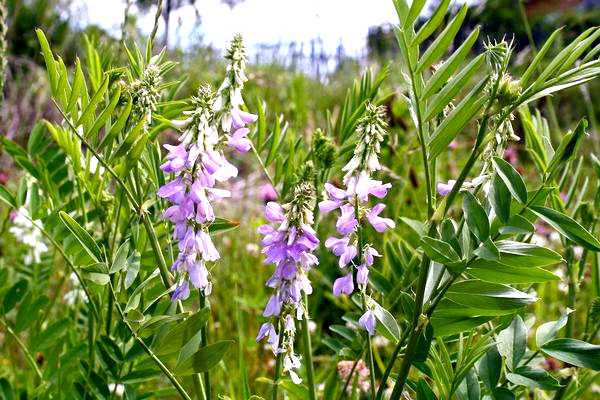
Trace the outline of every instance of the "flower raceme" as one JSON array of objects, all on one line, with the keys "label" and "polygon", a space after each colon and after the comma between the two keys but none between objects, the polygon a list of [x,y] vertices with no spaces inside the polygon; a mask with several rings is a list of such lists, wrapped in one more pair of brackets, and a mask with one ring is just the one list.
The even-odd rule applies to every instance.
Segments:
[{"label": "flower raceme", "polygon": [[[265,263],[275,264],[275,270],[272,276],[267,280],[266,285],[275,291],[269,299],[262,315],[276,320],[262,323],[256,341],[266,338],[275,354],[283,354],[283,371],[288,373],[295,383],[302,382],[295,371],[300,367],[300,361],[294,350],[294,341],[296,329],[296,321],[308,317],[306,307],[303,303],[303,294],[312,294],[312,287],[308,278],[308,273],[313,266],[318,264],[318,258],[312,253],[318,245],[319,241],[312,227],[313,219],[314,190],[309,183],[301,183],[295,187],[290,201],[283,205],[273,202],[268,202],[265,208],[265,217],[271,224],[261,226],[258,231],[262,236],[263,252],[266,256]],[[279,326],[279,334],[275,326]]]},{"label": "flower raceme", "polygon": [[[226,77],[227,85],[223,84],[215,96],[210,86],[202,86],[191,101],[194,109],[184,112],[185,119],[172,122],[176,127],[182,130],[178,145],[164,145],[168,152],[166,160],[161,166],[162,171],[175,176],[172,180],[159,188],[157,195],[168,200],[172,204],[162,215],[174,224],[174,237],[178,245],[179,254],[171,269],[180,273],[176,288],[172,296],[173,300],[186,299],[190,292],[190,284],[208,296],[212,290],[206,263],[218,260],[220,256],[209,235],[209,226],[216,219],[212,203],[231,196],[230,191],[216,186],[232,178],[237,176],[237,168],[226,159],[224,152],[225,147],[229,146],[240,152],[245,152],[250,148],[249,141],[245,136],[249,131],[246,125],[257,120],[257,116],[238,110],[243,103],[241,96],[244,80],[232,80]],[[240,37],[236,37],[231,47],[237,49],[235,53],[244,55]],[[223,92],[233,87],[236,94],[235,102],[231,102],[231,96],[224,96]],[[239,68],[239,61],[236,68],[229,66],[227,71]],[[236,76],[243,76],[243,70],[237,72]]]},{"label": "flower raceme", "polygon": [[[343,294],[350,295],[355,291],[355,283],[364,295],[368,285],[369,268],[374,264],[375,257],[380,257],[380,253],[369,243],[364,243],[359,230],[370,224],[379,234],[396,227],[393,220],[379,216],[385,208],[385,204],[379,203],[369,208],[370,195],[380,200],[384,198],[391,187],[390,183],[384,183],[371,177],[373,172],[381,169],[378,157],[380,146],[385,134],[386,124],[383,118],[383,108],[368,104],[365,113],[357,125],[358,142],[352,158],[343,169],[346,173],[344,180],[345,188],[339,188],[330,183],[325,184],[326,199],[319,203],[320,212],[326,213],[339,210],[339,215],[336,224],[336,230],[342,237],[329,237],[324,244],[335,256],[339,257],[338,266],[345,273],[333,283],[333,295],[338,296]],[[374,336],[376,321],[371,306],[367,304],[364,314],[360,317],[359,324]]]}]

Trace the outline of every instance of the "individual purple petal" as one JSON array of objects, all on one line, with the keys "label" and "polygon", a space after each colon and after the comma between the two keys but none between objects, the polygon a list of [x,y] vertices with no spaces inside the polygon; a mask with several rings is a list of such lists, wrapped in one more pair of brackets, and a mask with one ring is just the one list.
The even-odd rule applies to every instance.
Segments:
[{"label": "individual purple petal", "polygon": [[363,254],[365,261],[365,265],[369,266],[373,265],[374,261],[374,257],[379,257],[381,256],[379,252],[371,246],[367,246],[364,251]]},{"label": "individual purple petal", "polygon": [[164,198],[169,198],[185,191],[185,186],[180,177],[160,187],[157,193],[158,196]]},{"label": "individual purple petal", "polygon": [[349,238],[347,237],[338,238],[334,237],[329,237],[325,242],[325,247],[331,250],[333,254],[339,257],[345,252],[347,247],[349,243]]},{"label": "individual purple petal", "polygon": [[244,153],[250,150],[251,146],[251,142],[246,136],[249,132],[249,128],[238,128],[233,134],[229,136],[228,141],[228,146],[235,148],[239,152]]},{"label": "individual purple petal", "polygon": [[282,305],[277,295],[272,295],[269,299],[269,300],[267,304],[263,313],[263,316],[267,317],[280,315],[281,307]]},{"label": "individual purple petal", "polygon": [[373,207],[367,214],[367,218],[370,223],[376,231],[381,233],[390,228],[395,228],[395,222],[388,218],[383,218],[378,216],[383,210],[385,208],[385,204],[380,203]]},{"label": "individual purple petal", "polygon": [[356,280],[358,285],[365,285],[368,283],[368,279],[369,271],[368,267],[364,265],[362,265],[358,267],[357,271]]},{"label": "individual purple petal", "polygon": [[238,129],[243,127],[247,124],[255,122],[257,120],[258,116],[254,114],[248,113],[235,108],[231,110],[232,123],[233,129]]},{"label": "individual purple petal", "polygon": [[333,286],[333,293],[335,296],[339,296],[343,294],[351,295],[354,289],[353,276],[352,272],[348,274],[335,280]]},{"label": "individual purple petal", "polygon": [[203,289],[207,287],[209,283],[208,278],[208,271],[203,263],[192,263],[188,269],[188,274],[193,286],[197,288]]},{"label": "individual purple petal", "polygon": [[264,322],[261,326],[258,333],[256,338],[256,342],[260,341],[264,338],[268,337],[272,329],[274,329],[274,328],[273,324],[269,322]]},{"label": "individual purple petal", "polygon": [[320,202],[319,203],[319,208],[322,213],[328,213],[340,207],[342,203],[340,201],[334,200],[324,200]]},{"label": "individual purple petal", "polygon": [[175,291],[173,293],[172,297],[172,301],[183,300],[187,299],[188,298],[190,293],[189,286],[186,280],[183,283],[176,287]]},{"label": "individual purple petal", "polygon": [[196,236],[196,242],[202,254],[202,258],[206,261],[214,261],[219,260],[220,256],[209,235],[203,231],[199,231]]},{"label": "individual purple petal", "polygon": [[325,183],[324,187],[330,198],[330,199],[341,200],[345,199],[347,196],[346,192],[344,190],[340,189],[329,183]]},{"label": "individual purple petal", "polygon": [[281,222],[285,220],[285,214],[283,208],[278,203],[274,202],[268,202],[265,208],[265,216],[269,221],[274,222]]},{"label": "individual purple petal", "polygon": [[348,234],[354,230],[359,223],[355,217],[354,208],[351,204],[347,204],[341,207],[342,212],[336,223],[336,228],[339,233],[344,235]]},{"label": "individual purple petal", "polygon": [[341,255],[339,261],[339,267],[342,268],[349,264],[356,256],[357,254],[357,250],[356,246],[352,245],[348,245],[344,251]]},{"label": "individual purple petal", "polygon": [[373,336],[374,334],[375,336],[376,323],[376,319],[375,315],[373,311],[369,309],[359,318],[359,325],[368,331],[369,335]]}]

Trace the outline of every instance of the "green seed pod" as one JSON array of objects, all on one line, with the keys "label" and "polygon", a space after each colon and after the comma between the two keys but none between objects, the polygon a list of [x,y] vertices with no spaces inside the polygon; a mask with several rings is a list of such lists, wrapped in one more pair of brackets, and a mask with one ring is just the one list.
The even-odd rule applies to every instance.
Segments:
[{"label": "green seed pod", "polygon": [[327,137],[321,129],[317,129],[313,135],[312,148],[313,146],[314,159],[319,169],[324,168],[328,169],[332,167],[335,160],[336,152],[335,147],[331,138]]}]

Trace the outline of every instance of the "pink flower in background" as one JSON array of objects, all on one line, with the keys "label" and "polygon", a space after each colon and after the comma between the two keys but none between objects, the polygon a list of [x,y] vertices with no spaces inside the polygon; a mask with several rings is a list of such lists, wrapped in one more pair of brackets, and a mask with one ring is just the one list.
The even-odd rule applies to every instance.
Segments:
[{"label": "pink flower in background", "polygon": [[269,202],[277,200],[278,197],[276,192],[272,185],[267,183],[262,185],[261,184],[259,196],[264,202]]},{"label": "pink flower in background", "polygon": [[510,146],[505,150],[504,155],[504,159],[511,164],[516,165],[518,161],[518,152],[514,147]]}]

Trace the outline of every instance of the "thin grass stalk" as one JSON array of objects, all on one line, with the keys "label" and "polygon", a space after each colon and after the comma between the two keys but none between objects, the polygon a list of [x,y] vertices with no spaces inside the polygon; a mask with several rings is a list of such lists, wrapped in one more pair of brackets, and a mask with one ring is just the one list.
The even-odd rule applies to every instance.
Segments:
[{"label": "thin grass stalk", "polygon": [[309,397],[310,400],[316,400],[316,389],[314,375],[314,369],[312,353],[312,347],[310,334],[308,320],[309,322],[308,309],[308,301],[306,293],[304,293],[303,298],[304,305],[306,312],[302,321],[303,346],[304,352],[304,356],[306,368]]}]

